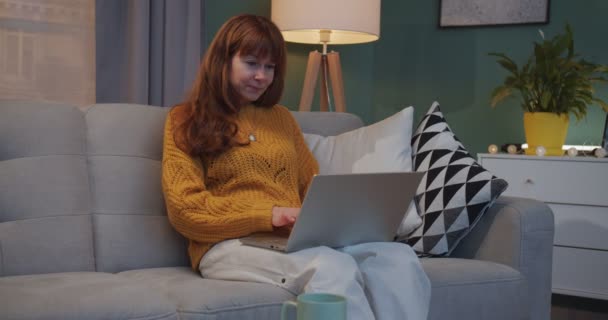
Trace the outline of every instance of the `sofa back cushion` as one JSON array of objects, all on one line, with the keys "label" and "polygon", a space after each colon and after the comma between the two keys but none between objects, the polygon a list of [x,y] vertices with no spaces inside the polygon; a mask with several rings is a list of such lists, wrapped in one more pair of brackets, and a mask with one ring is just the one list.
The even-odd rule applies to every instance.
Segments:
[{"label": "sofa back cushion", "polygon": [[90,209],[89,183],[85,151],[85,126],[83,114],[77,107],[58,104],[9,101],[0,101],[0,276],[94,270],[93,240]]},{"label": "sofa back cushion", "polygon": [[349,113],[331,112],[303,112],[293,111],[292,114],[298,123],[304,133],[316,134],[323,136],[335,136],[361,127],[364,125],[362,121],[358,116]]},{"label": "sofa back cushion", "polygon": [[97,271],[112,272],[143,268],[188,265],[185,239],[173,230],[167,218],[161,185],[161,160],[164,123],[168,108],[129,104],[99,104],[91,107],[86,113],[88,157],[91,186],[96,262]]},{"label": "sofa back cushion", "polygon": [[[160,178],[163,129],[168,108],[129,104],[97,104],[83,111],[73,106],[35,102],[0,101],[0,276],[57,272],[86,271],[118,272],[133,269],[172,266],[188,266],[187,241],[173,230],[167,219]],[[303,131],[327,136],[339,134],[363,126],[362,121],[353,114],[317,112],[293,112]]]},{"label": "sofa back cushion", "polygon": [[[168,108],[129,104],[99,104],[91,107],[86,113],[88,155],[92,197],[96,261],[97,271],[116,272],[133,269],[182,265],[189,265],[187,254],[187,241],[173,229],[167,219],[161,184],[161,168],[163,129]],[[352,114],[316,113],[305,113],[293,112],[304,131],[320,134],[336,134],[362,126],[361,120]]]}]

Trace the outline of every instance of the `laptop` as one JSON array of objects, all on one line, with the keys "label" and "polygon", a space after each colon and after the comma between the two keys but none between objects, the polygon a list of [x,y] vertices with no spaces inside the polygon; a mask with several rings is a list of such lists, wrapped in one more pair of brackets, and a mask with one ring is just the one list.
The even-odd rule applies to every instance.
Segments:
[{"label": "laptop", "polygon": [[371,173],[328,175],[315,175],[305,197],[300,213],[288,238],[271,233],[256,233],[240,239],[242,244],[286,252],[292,252],[312,247],[323,246],[337,248],[367,242],[386,242],[393,241],[399,226],[414,196],[423,173],[413,172],[394,172],[390,173]]}]

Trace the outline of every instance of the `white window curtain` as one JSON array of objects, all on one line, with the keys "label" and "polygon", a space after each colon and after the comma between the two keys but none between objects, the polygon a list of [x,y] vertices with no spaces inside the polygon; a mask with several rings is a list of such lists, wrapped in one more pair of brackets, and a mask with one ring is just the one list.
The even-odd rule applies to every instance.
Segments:
[{"label": "white window curtain", "polygon": [[5,99],[48,101],[66,103],[76,105],[87,105],[95,102],[96,91],[95,80],[95,0],[0,0],[0,98]]}]

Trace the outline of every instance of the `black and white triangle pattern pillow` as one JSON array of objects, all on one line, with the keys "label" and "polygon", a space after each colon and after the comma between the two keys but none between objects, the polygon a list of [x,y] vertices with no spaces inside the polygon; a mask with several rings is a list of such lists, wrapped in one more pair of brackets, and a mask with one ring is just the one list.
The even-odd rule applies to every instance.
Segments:
[{"label": "black and white triangle pattern pillow", "polygon": [[412,154],[414,170],[418,172],[425,172],[414,199],[418,211],[424,223],[404,240],[420,255],[449,255],[461,239],[467,235],[481,217],[507,187],[507,182],[494,176],[476,162],[453,133],[446,121],[437,102],[434,103],[421,121],[412,139]]}]

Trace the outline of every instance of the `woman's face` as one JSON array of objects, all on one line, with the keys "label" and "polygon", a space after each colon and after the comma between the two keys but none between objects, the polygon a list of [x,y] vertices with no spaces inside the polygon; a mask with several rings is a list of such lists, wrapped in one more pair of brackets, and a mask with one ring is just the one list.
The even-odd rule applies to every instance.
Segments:
[{"label": "woman's face", "polygon": [[262,58],[251,55],[242,56],[238,52],[232,59],[231,66],[230,83],[234,89],[238,92],[242,100],[242,103],[247,104],[256,101],[266,90],[270,85],[274,79],[275,63],[268,58]]}]

